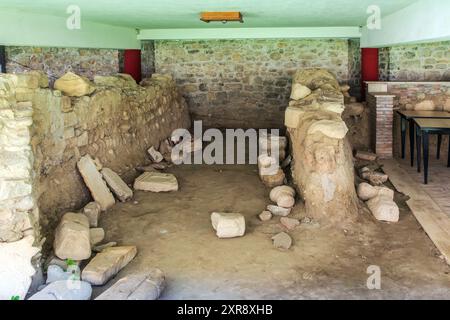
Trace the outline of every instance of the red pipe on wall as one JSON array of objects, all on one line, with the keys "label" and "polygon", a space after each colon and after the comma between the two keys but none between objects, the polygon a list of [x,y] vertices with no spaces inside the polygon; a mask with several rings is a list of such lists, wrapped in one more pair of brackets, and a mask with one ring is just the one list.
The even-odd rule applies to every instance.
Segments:
[{"label": "red pipe on wall", "polygon": [[362,48],[361,53],[361,63],[362,71],[361,69],[362,83],[362,89],[363,97],[365,97],[365,85],[364,81],[379,81],[379,48]]},{"label": "red pipe on wall", "polygon": [[124,62],[123,73],[125,73],[131,75],[136,81],[138,83],[140,82],[142,77],[141,70],[141,50],[135,49],[129,49],[124,51]]}]

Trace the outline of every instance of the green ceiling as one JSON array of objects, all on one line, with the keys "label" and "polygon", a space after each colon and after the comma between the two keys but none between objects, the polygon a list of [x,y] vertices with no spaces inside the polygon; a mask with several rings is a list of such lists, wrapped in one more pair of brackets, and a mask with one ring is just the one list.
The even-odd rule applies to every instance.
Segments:
[{"label": "green ceiling", "polygon": [[[60,16],[67,16],[66,9],[68,5],[76,4],[81,8],[82,19],[107,24],[142,29],[198,28],[244,27],[248,28],[259,27],[320,27],[353,26],[364,25],[368,15],[366,11],[369,5],[375,4],[380,6],[383,16],[389,15],[417,1],[414,0],[274,0],[135,0],[0,0],[0,8],[21,10],[36,13]],[[225,25],[218,23],[207,24],[199,21],[199,12],[204,11],[234,11],[242,11],[245,20],[245,24],[235,23]]]}]

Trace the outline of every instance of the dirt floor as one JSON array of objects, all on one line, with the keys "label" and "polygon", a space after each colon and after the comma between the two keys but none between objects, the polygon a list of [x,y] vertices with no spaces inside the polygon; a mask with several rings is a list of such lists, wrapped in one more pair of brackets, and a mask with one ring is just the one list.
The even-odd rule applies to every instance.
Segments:
[{"label": "dirt floor", "polygon": [[[121,277],[151,267],[158,267],[166,273],[167,285],[161,299],[393,299],[450,299],[450,268],[440,257],[439,253],[403,202],[405,197],[399,194],[395,195],[401,208],[400,223],[388,224],[375,221],[367,210],[361,209],[359,222],[347,230],[324,228],[315,223],[303,224],[290,234],[294,240],[293,246],[286,253],[272,247],[271,237],[283,229],[277,217],[268,222],[261,222],[257,216],[270,202],[268,197],[269,191],[259,180],[256,166],[178,166],[166,170],[178,176],[180,187],[178,192],[161,194],[136,192],[134,201],[118,204],[101,218],[101,226],[105,228],[107,241],[116,241],[122,245],[137,245],[138,255],[108,286]],[[245,215],[247,223],[246,235],[242,238],[228,239],[217,239],[211,225],[210,215],[213,211],[224,212],[239,212]],[[366,285],[369,265],[378,265],[381,270],[381,290],[369,290]],[[300,218],[305,214],[300,201],[291,215]],[[105,290],[106,286],[94,289],[94,296]]]}]

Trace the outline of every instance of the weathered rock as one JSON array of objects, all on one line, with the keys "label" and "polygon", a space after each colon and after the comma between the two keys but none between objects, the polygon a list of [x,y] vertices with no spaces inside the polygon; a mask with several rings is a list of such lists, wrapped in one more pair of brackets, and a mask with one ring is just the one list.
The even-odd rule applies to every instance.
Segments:
[{"label": "weathered rock", "polygon": [[280,167],[279,166],[279,161],[275,158],[267,154],[263,154],[258,157],[258,169],[260,177],[262,176],[269,175],[276,175],[278,172]]},{"label": "weathered rock", "polygon": [[47,275],[46,284],[52,283],[58,281],[62,281],[67,280],[71,277],[72,273],[71,272],[67,272],[61,267],[57,265],[50,265],[47,269]]},{"label": "weathered rock", "polygon": [[96,202],[89,202],[83,209],[83,214],[87,217],[89,221],[89,225],[92,229],[93,226],[94,228],[98,226],[98,222],[101,211],[101,206]]},{"label": "weathered rock", "polygon": [[286,217],[281,217],[280,220],[281,224],[289,230],[293,230],[298,226],[300,225],[300,221],[297,219],[290,218]]},{"label": "weathered rock", "polygon": [[379,195],[383,195],[389,197],[392,201],[394,198],[394,192],[393,190],[386,187],[373,186],[367,183],[361,183],[358,185],[358,189],[357,191],[358,195],[361,200],[366,201],[371,199]]},{"label": "weathered rock", "polygon": [[50,255],[45,262],[44,267],[44,269],[48,269],[49,267],[53,265],[59,267],[64,270],[66,271],[68,270],[70,266],[75,266],[79,267],[81,261],[79,261],[64,259],[64,260],[59,258],[54,255]]},{"label": "weathered rock", "polygon": [[313,90],[329,86],[337,91],[341,92],[341,88],[338,82],[334,76],[328,70],[317,68],[310,68],[308,69],[302,69],[297,71],[293,79],[293,83],[299,83]]},{"label": "weathered rock", "polygon": [[35,269],[31,263],[31,259],[39,252],[39,248],[33,247],[34,239],[32,236],[27,236],[21,240],[14,242],[6,243],[0,242],[0,300],[9,300],[14,296],[18,296],[22,301],[25,297],[32,281],[32,277],[35,273]]},{"label": "weathered rock", "polygon": [[173,174],[169,174],[156,172],[145,172],[135,180],[134,185],[134,189],[137,190],[147,191],[154,192],[163,192],[178,191],[178,182],[176,178]]},{"label": "weathered rock", "polygon": [[62,218],[55,232],[54,249],[55,255],[61,259],[83,260],[90,258],[91,252],[89,226],[89,222],[87,217],[81,214],[71,213],[66,213]]},{"label": "weathered rock", "polygon": [[278,249],[284,250],[288,250],[291,246],[292,244],[292,240],[290,236],[286,233],[284,232],[282,232],[272,237],[274,247]]},{"label": "weathered rock", "polygon": [[97,252],[97,253],[102,251],[107,248],[113,247],[117,245],[117,242],[109,242],[107,243],[93,247],[92,251]]},{"label": "weathered rock", "polygon": [[146,272],[125,277],[121,279],[94,300],[154,300],[158,299],[165,287],[165,277],[163,272],[158,269],[152,269]]},{"label": "weathered rock", "polygon": [[288,216],[291,212],[291,208],[285,208],[273,205],[268,205],[267,208],[267,210],[271,212],[273,215],[280,216]]},{"label": "weathered rock", "polygon": [[271,190],[270,195],[270,197],[271,201],[275,202],[280,207],[288,208],[292,208],[295,204],[295,190],[292,188],[288,186],[278,186]]},{"label": "weathered rock", "polygon": [[292,90],[290,98],[294,100],[299,100],[304,98],[311,94],[311,90],[307,87],[303,85],[298,83],[294,83],[292,87]]},{"label": "weathered rock", "polygon": [[125,202],[133,197],[133,192],[117,173],[108,168],[103,168],[101,172],[104,179],[109,187],[117,197],[120,201]]},{"label": "weathered rock", "polygon": [[363,151],[358,150],[356,153],[355,158],[362,160],[369,161],[374,161],[377,159],[377,155],[373,153],[369,152]]},{"label": "weathered rock", "polygon": [[125,88],[136,88],[137,84],[133,77],[127,74],[118,74],[114,76],[100,76],[98,75],[94,77],[94,82],[95,84],[100,86],[115,87],[124,89]]},{"label": "weathered rock", "polygon": [[297,129],[301,123],[301,119],[305,112],[303,109],[296,107],[290,106],[286,109],[285,116],[285,126],[288,128]]},{"label": "weathered rock", "polygon": [[416,104],[414,107],[414,110],[423,111],[432,111],[436,109],[436,107],[434,101],[430,100],[425,100],[421,102]]},{"label": "weathered rock", "polygon": [[100,204],[102,210],[105,211],[116,203],[112,194],[108,188],[100,173],[97,169],[92,159],[88,154],[78,161],[77,166],[84,180],[92,195],[96,202]]},{"label": "weathered rock", "polygon": [[75,74],[70,71],[63,76],[55,81],[54,86],[55,90],[59,90],[68,96],[80,97],[85,95],[89,95],[95,91],[95,88],[90,81],[86,78]]},{"label": "weathered rock", "polygon": [[90,239],[91,247],[92,247],[98,244],[104,240],[105,236],[105,232],[103,228],[91,228],[90,231]]},{"label": "weathered rock", "polygon": [[111,247],[105,249],[94,257],[84,269],[82,272],[82,279],[94,285],[103,285],[123,268],[134,258],[137,253],[137,248],[134,246],[123,246],[119,247]]},{"label": "weathered rock", "polygon": [[367,201],[367,205],[376,219],[381,221],[394,222],[398,222],[399,218],[399,209],[397,205],[389,196],[383,195],[377,195],[377,196]]},{"label": "weathered rock", "polygon": [[276,174],[270,175],[271,174],[265,175],[260,175],[260,178],[265,186],[272,188],[274,187],[283,185],[285,180],[285,175],[284,171],[280,168],[276,171]]},{"label": "weathered rock", "polygon": [[374,171],[366,167],[365,167],[360,170],[360,177],[368,181],[373,185],[377,186],[381,185],[386,182],[387,182],[389,177],[386,174]]},{"label": "weathered rock", "polygon": [[163,155],[152,146],[153,147],[149,148],[147,152],[148,152],[150,156],[152,161],[156,163],[159,163],[164,160],[164,159]]},{"label": "weathered rock", "polygon": [[266,210],[264,211],[260,214],[259,215],[260,220],[263,221],[267,221],[271,220],[272,216],[272,213],[269,211]]},{"label": "weathered rock", "polygon": [[320,120],[313,123],[310,127],[308,131],[308,135],[313,134],[319,132],[323,134],[328,137],[336,139],[342,139],[347,135],[348,129],[344,121],[340,120]]},{"label": "weathered rock", "polygon": [[215,212],[211,214],[211,220],[214,230],[216,230],[216,235],[220,238],[227,238],[240,237],[245,234],[245,219],[243,215],[238,213],[219,213]]},{"label": "weathered rock", "polygon": [[84,281],[72,280],[66,280],[64,281],[59,281],[53,282],[48,285],[43,289],[29,298],[29,300],[90,300],[92,293],[92,288],[90,284]]}]

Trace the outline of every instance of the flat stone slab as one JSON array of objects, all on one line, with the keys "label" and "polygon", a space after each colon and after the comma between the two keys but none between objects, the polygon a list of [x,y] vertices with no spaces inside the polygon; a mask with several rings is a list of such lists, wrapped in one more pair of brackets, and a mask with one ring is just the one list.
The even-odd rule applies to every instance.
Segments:
[{"label": "flat stone slab", "polygon": [[92,159],[88,154],[78,161],[77,166],[84,180],[92,195],[96,202],[100,204],[101,209],[104,211],[106,210],[115,204],[115,199],[111,192],[108,188],[106,184]]},{"label": "flat stone slab", "polygon": [[128,276],[123,278],[118,281],[107,290],[97,297],[95,300],[154,300],[158,299],[165,287],[165,278],[164,273],[160,270],[155,268],[150,270],[147,272],[140,274]]},{"label": "flat stone slab", "polygon": [[60,281],[52,282],[43,289],[32,296],[27,300],[90,300],[92,292],[92,288],[90,284],[84,281],[72,280],[62,280]]},{"label": "flat stone slab", "polygon": [[119,247],[110,247],[105,249],[94,257],[84,269],[82,272],[82,280],[90,283],[93,285],[103,285],[123,268],[136,256],[137,252],[136,246],[123,246]]},{"label": "flat stone slab", "polygon": [[88,218],[84,214],[70,213],[66,213],[62,218],[56,230],[55,235],[54,243],[53,245],[55,254],[58,258],[62,259],[83,260],[88,259],[91,255],[90,235]]},{"label": "flat stone slab", "polygon": [[108,168],[103,168],[101,172],[103,176],[104,179],[109,187],[121,202],[125,202],[133,197],[133,191],[128,186],[121,178],[119,175],[112,170]]},{"label": "flat stone slab", "polygon": [[280,216],[284,217],[289,215],[291,213],[291,209],[293,208],[287,208],[281,207],[274,205],[268,205],[267,208],[267,210],[271,212],[272,214],[276,216]]},{"label": "flat stone slab", "polygon": [[178,182],[176,178],[173,174],[162,173],[158,172],[145,172],[135,180],[134,185],[134,189],[137,190],[147,191],[154,192],[163,192],[178,191]]},{"label": "flat stone slab", "polygon": [[211,220],[214,230],[216,230],[216,235],[220,238],[227,238],[240,237],[245,234],[245,219],[243,215],[238,213],[219,213],[215,212],[211,214]]}]

